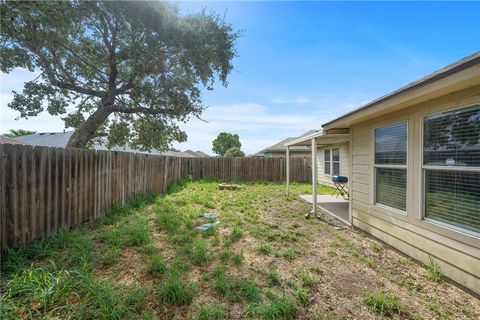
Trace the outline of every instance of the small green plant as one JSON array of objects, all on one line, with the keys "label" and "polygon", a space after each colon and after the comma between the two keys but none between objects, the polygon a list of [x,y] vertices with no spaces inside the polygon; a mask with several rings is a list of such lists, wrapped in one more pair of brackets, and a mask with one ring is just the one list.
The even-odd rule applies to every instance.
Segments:
[{"label": "small green plant", "polygon": [[184,282],[176,275],[170,275],[166,280],[159,285],[158,290],[158,296],[163,302],[178,305],[184,305],[190,303],[197,290],[196,286],[192,283]]},{"label": "small green plant", "polygon": [[158,227],[168,232],[177,232],[180,227],[182,223],[181,216],[177,213],[175,209],[174,204],[169,201],[164,201],[161,205],[157,206],[156,223]]},{"label": "small green plant", "polygon": [[241,229],[236,226],[235,226],[230,233],[225,241],[225,245],[228,246],[229,246],[237,241],[242,237],[243,237],[243,233]]},{"label": "small green plant", "polygon": [[298,255],[299,254],[295,251],[290,249],[287,249],[281,253],[281,257],[285,259],[290,261],[295,259]]},{"label": "small green plant", "polygon": [[247,306],[247,315],[252,316],[260,317],[267,320],[286,319],[295,319],[296,315],[296,309],[294,301],[284,296],[280,297],[273,294],[269,296],[268,301],[260,303],[252,303]]},{"label": "small green plant", "polygon": [[225,312],[224,308],[220,305],[216,304],[209,304],[207,305],[202,305],[197,312],[195,319],[200,320],[220,320],[225,319]]},{"label": "small green plant", "polygon": [[311,302],[311,298],[310,291],[304,288],[301,288],[296,290],[295,295],[297,299],[297,300],[301,306],[305,307],[305,308],[309,306]]},{"label": "small green plant", "polygon": [[309,270],[314,273],[320,276],[322,276],[324,272],[322,266],[318,263],[314,263],[310,265]]},{"label": "small green plant", "polygon": [[242,279],[237,282],[237,283],[241,297],[249,301],[253,301],[257,299],[259,297],[260,293],[260,289],[257,285],[254,280]]},{"label": "small green plant", "polygon": [[256,249],[259,253],[266,255],[271,254],[273,250],[272,246],[270,244],[263,242],[261,242],[257,244]]},{"label": "small green plant", "polygon": [[106,251],[102,253],[101,259],[101,263],[104,265],[112,265],[118,262],[120,259],[122,255],[122,251],[116,248],[111,248],[110,250],[106,250]]},{"label": "small green plant", "polygon": [[126,223],[117,225],[113,228],[108,229],[100,233],[97,237],[102,242],[115,247],[119,249],[131,246],[142,246],[150,243],[151,239],[150,231],[149,227],[148,222],[145,218],[138,218],[138,216]]},{"label": "small green plant", "polygon": [[312,317],[311,320],[346,320],[347,318],[343,316],[336,316],[328,314],[328,312],[324,310],[321,309],[315,313]]},{"label": "small green plant", "polygon": [[271,268],[267,270],[267,281],[269,286],[276,286],[281,285],[281,279],[279,274],[277,270],[272,268]]},{"label": "small green plant", "polygon": [[127,245],[138,246],[146,245],[151,241],[151,237],[150,232],[148,225],[148,221],[145,219],[139,219],[125,230],[128,238],[127,241]]},{"label": "small green plant", "polygon": [[[7,248],[2,256],[1,271],[8,273],[13,273],[18,270],[20,270],[24,268],[28,260],[28,255],[26,251],[26,247],[22,247],[18,249]],[[63,228],[59,231],[62,232]]]},{"label": "small green plant", "polygon": [[319,278],[309,272],[306,272],[302,271],[299,276],[300,278],[301,283],[303,287],[313,287],[319,282]]},{"label": "small green plant", "polygon": [[426,269],[425,272],[426,277],[433,281],[438,282],[442,279],[443,275],[443,274],[438,263],[430,256],[429,257],[429,264]]},{"label": "small green plant", "polygon": [[206,262],[211,259],[208,246],[204,239],[198,239],[194,241],[194,242],[191,249],[191,260],[194,265],[200,265]]},{"label": "small green plant", "polygon": [[60,299],[71,289],[67,284],[67,280],[69,276],[68,272],[64,270],[58,270],[54,263],[50,261],[50,264],[44,268],[37,268],[32,265],[15,274],[11,280],[7,283],[7,288],[6,292],[2,294],[8,299],[15,299],[19,301],[30,301],[35,302],[38,306],[38,308],[42,308],[45,310],[56,300]]},{"label": "small green plant", "polygon": [[220,252],[219,257],[222,262],[227,262],[230,258],[232,256],[233,252],[229,250],[224,250]]},{"label": "small green plant", "polygon": [[253,280],[237,278],[231,275],[227,274],[225,266],[221,265],[216,267],[213,271],[212,279],[213,283],[212,286],[215,291],[221,294],[226,297],[230,301],[239,301],[243,299],[250,301],[258,299],[261,290]]},{"label": "small green plant", "polygon": [[370,244],[370,248],[374,251],[381,251],[382,247],[383,246],[379,243],[375,241],[370,241],[369,246]]},{"label": "small green plant", "polygon": [[146,269],[147,273],[156,275],[165,273],[167,269],[167,265],[163,257],[160,253],[155,253],[157,254],[152,255],[147,262],[147,266]]},{"label": "small green plant", "polygon": [[168,267],[166,271],[166,273],[170,276],[180,276],[191,270],[192,266],[188,258],[184,258],[180,256],[175,256],[173,260]]},{"label": "small green plant", "polygon": [[232,254],[231,258],[233,265],[237,266],[237,267],[241,265],[243,263],[244,257],[243,251],[239,251]]},{"label": "small green plant", "polygon": [[363,303],[373,311],[384,316],[391,316],[395,314],[406,314],[405,306],[402,305],[398,299],[394,294],[390,292],[378,291],[365,291],[363,294]]}]

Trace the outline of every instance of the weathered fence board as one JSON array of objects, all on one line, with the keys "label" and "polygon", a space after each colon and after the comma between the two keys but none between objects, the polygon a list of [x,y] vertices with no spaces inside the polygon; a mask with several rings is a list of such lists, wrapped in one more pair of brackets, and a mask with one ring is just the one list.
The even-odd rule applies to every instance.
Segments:
[{"label": "weathered fence board", "polygon": [[[119,152],[37,147],[18,145],[0,144],[1,173],[0,182],[0,250],[10,247],[17,247],[56,232],[61,228],[70,228],[99,218],[117,204],[122,204],[141,194],[156,192],[165,192],[170,185],[188,174],[194,179],[210,178],[228,181],[284,181],[286,160],[282,158],[247,157],[243,158],[180,158]],[[311,176],[310,159],[291,157],[290,162],[291,181],[309,181]]]}]

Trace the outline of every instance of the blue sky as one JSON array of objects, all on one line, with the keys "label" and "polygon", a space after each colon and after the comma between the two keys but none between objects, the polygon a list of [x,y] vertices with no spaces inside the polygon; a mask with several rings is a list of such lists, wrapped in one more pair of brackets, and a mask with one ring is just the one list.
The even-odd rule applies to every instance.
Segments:
[{"label": "blue sky", "polygon": [[[228,89],[217,85],[214,91],[204,93],[203,100],[208,107],[203,116],[207,123],[194,119],[182,126],[189,136],[189,142],[174,146],[181,149],[201,150],[211,153],[211,142],[220,131],[239,133],[244,151],[253,153],[286,137],[299,135],[308,130],[321,128],[321,124],[480,49],[480,2],[229,2],[189,2],[179,4],[183,12],[197,11],[203,7],[221,13],[235,28],[244,30],[237,46],[239,56],[233,62],[235,69],[229,79]],[[20,128],[41,131],[60,131],[64,129],[62,120],[46,115],[28,120],[14,120],[18,113],[7,108],[11,90],[21,90],[24,81],[32,79],[33,75],[22,69],[7,75],[1,74],[1,107],[0,132]]]}]

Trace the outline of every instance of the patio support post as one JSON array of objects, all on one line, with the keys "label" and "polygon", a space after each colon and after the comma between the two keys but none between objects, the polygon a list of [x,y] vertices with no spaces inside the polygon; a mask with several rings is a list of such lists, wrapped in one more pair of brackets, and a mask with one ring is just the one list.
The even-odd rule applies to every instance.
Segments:
[{"label": "patio support post", "polygon": [[289,196],[289,192],[290,176],[290,149],[288,145],[286,148],[286,195]]},{"label": "patio support post", "polygon": [[317,155],[317,143],[316,138],[312,138],[311,140],[311,144],[312,170],[312,206],[313,204],[312,213],[313,213],[316,218],[317,216],[317,183],[318,177],[317,170],[318,172]]}]

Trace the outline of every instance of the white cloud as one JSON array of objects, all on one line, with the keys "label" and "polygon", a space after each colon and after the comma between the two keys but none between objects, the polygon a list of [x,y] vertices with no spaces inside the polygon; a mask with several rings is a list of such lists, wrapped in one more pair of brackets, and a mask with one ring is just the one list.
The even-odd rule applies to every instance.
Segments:
[{"label": "white cloud", "polygon": [[[365,94],[351,93],[342,93],[334,96],[311,99],[307,96],[295,97],[278,97],[270,103],[275,104],[294,104],[285,111],[279,111],[285,109],[278,106],[270,106],[251,102],[214,105],[206,109],[201,117],[204,121],[193,118],[185,124],[179,126],[188,133],[188,142],[173,145],[181,150],[192,149],[211,153],[212,142],[220,132],[230,132],[239,134],[243,150],[248,154],[254,153],[279,141],[288,137],[294,137],[312,129],[320,129],[322,124],[356,107],[366,100]],[[0,134],[12,129],[27,129],[42,132],[64,131],[64,122],[58,117],[54,117],[43,111],[39,116],[28,119],[14,120],[19,116],[18,112],[7,107],[12,98],[11,90],[21,91],[24,82],[33,79],[36,75],[21,69],[15,77],[15,71],[8,75],[0,74]]]},{"label": "white cloud", "polygon": [[239,134],[243,149],[247,154],[254,153],[289,136],[295,136],[313,128],[319,128],[321,123],[317,116],[303,110],[299,109],[292,113],[273,113],[264,105],[252,103],[234,104],[213,106],[205,110],[202,117],[206,122],[196,119],[192,119],[186,124],[181,125],[182,129],[186,131],[188,135],[188,142],[174,145],[177,149],[190,149],[201,150],[211,154],[212,141],[221,132],[229,132]]},{"label": "white cloud", "polygon": [[277,97],[271,100],[272,103],[277,104],[305,104],[310,102],[312,100],[306,96],[299,96],[301,97],[291,98],[281,97]]}]

